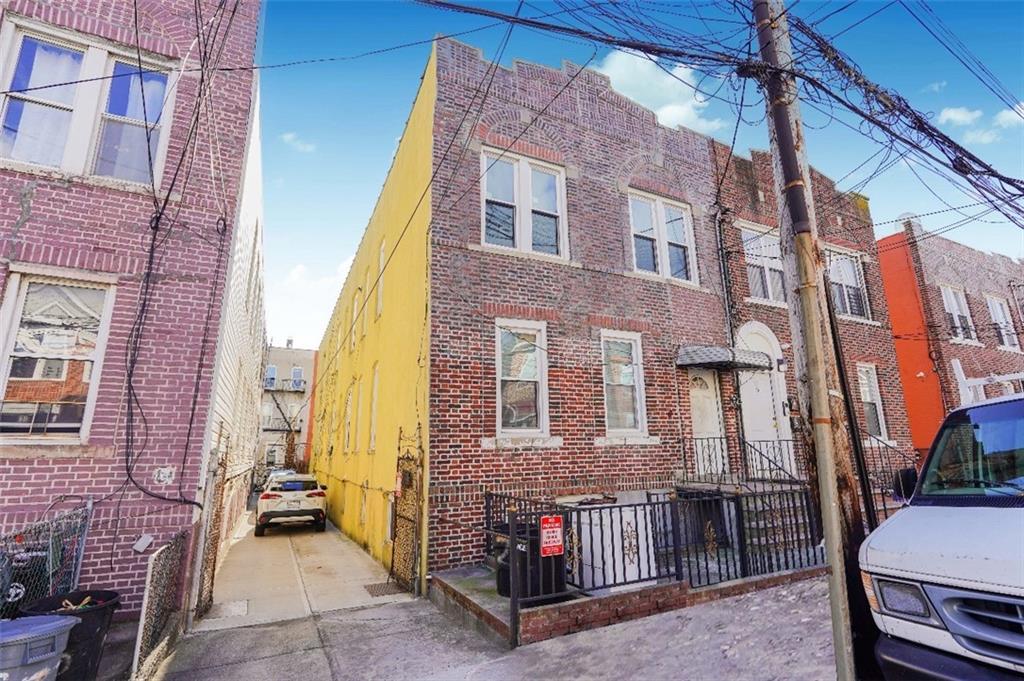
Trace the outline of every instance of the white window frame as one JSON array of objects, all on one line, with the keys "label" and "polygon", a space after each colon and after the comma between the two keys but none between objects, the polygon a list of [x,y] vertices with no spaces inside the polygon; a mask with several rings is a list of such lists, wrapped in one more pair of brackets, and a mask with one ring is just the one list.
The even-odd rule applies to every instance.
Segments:
[{"label": "white window frame", "polygon": [[[616,330],[602,329],[600,335],[600,350],[601,366],[600,377],[602,390],[604,410],[605,429],[607,437],[648,436],[648,427],[646,407],[646,396],[643,361],[642,337],[640,333]],[[633,344],[634,360],[634,374],[637,408],[637,429],[614,429],[608,427],[608,405],[607,384],[605,376],[605,365],[607,361],[605,349],[605,341],[622,341]]]},{"label": "white window frame", "polygon": [[[949,330],[951,342],[981,345],[966,296],[966,291],[961,287],[945,284],[939,284],[945,313],[954,317],[955,324]],[[960,324],[960,316],[966,316],[972,338],[966,337]]]},{"label": "white window frame", "polygon": [[998,346],[1001,349],[1020,352],[1020,339],[1017,334],[1008,299],[1002,297],[986,294],[986,300],[989,312],[994,328],[1003,339],[1010,338],[1011,343],[1000,342]]},{"label": "white window frame", "polygon": [[[859,315],[848,312],[840,312],[837,308],[836,315],[841,318],[862,321],[873,321],[872,307],[864,271],[864,264],[865,254],[858,252],[829,245],[825,248],[827,257],[826,272],[829,285],[828,295],[833,295],[831,273],[832,257],[843,258],[853,261],[859,289],[863,299],[864,315]],[[846,309],[851,309],[848,298],[844,301]],[[834,282],[846,287],[847,283],[842,282]]]},{"label": "white window frame", "polygon": [[379,381],[379,362],[375,362],[373,366],[371,389],[371,394],[369,432],[368,453],[374,453],[376,448],[377,405],[378,401]]},{"label": "white window frame", "polygon": [[[548,437],[550,433],[550,423],[548,385],[548,362],[546,322],[542,321],[507,319],[495,319],[495,425],[497,438],[529,438]],[[538,413],[538,427],[534,429],[516,428],[502,428],[502,353],[501,340],[503,331],[534,333],[538,336],[536,340],[538,384],[537,409]]]},{"label": "white window frame", "polygon": [[[699,287],[700,281],[695,240],[693,214],[692,209],[688,204],[631,188],[627,194],[627,210],[630,229],[629,240],[633,271],[641,275],[658,277],[675,282],[683,282]],[[655,245],[657,253],[657,272],[641,269],[637,265],[635,241],[635,231],[632,219],[632,212],[630,201],[635,198],[653,203],[653,217],[655,229]],[[669,265],[668,231],[665,216],[665,206],[670,206],[681,211],[686,218],[684,233],[685,243],[679,244],[687,247],[689,279],[684,279],[672,276]]]},{"label": "white window frame", "polygon": [[349,333],[349,347],[350,351],[354,350],[356,346],[357,334],[357,328],[359,312],[362,302],[362,289],[358,287],[353,296],[351,323]]},{"label": "white window frame", "polygon": [[[0,28],[0,90],[8,89],[12,81],[23,38],[27,36],[84,53],[78,78],[86,82],[77,83],[69,122],[68,137],[60,165],[56,167],[0,157],[0,166],[20,169],[57,170],[72,176],[84,176],[99,181],[135,187],[150,187],[150,181],[140,182],[93,173],[93,164],[99,145],[100,126],[104,117],[112,79],[110,77],[116,60],[137,66],[138,56],[135,50],[99,38],[52,26],[40,21],[12,15],[7,13]],[[158,190],[162,185],[162,178],[170,141],[176,92],[180,74],[177,62],[143,52],[142,65],[144,70],[158,71],[168,76],[159,127],[160,135],[153,161],[153,181]],[[10,95],[0,95],[0,122],[5,115]],[[22,96],[30,101],[32,93],[28,92]]]},{"label": "white window frame", "polygon": [[353,431],[352,426],[353,398],[353,386],[351,383],[347,390],[344,411],[343,453],[347,454],[351,452],[352,437]]},{"label": "white window frame", "polygon": [[[480,243],[483,248],[511,252],[525,253],[538,257],[569,261],[569,223],[567,215],[566,180],[565,168],[548,162],[498,149],[484,147],[480,155],[481,178],[479,183],[480,199]],[[513,177],[514,215],[514,237],[516,245],[511,247],[488,242],[486,237],[487,171],[493,159],[511,163],[515,166]],[[533,250],[532,213],[532,178],[531,171],[533,167],[555,175],[557,188],[559,239],[559,254]]]},{"label": "white window frame", "polygon": [[0,305],[0,329],[6,330],[6,335],[0,338],[2,353],[0,359],[0,397],[6,395],[9,373],[10,358],[16,341],[18,325],[29,284],[33,282],[43,282],[52,284],[103,289],[105,294],[93,362],[88,381],[89,387],[79,432],[74,435],[0,435],[0,444],[88,444],[94,414],[109,334],[116,290],[115,279],[70,271],[62,275],[32,273],[31,267],[25,272],[19,271],[18,265],[12,264],[5,287],[4,299]]},{"label": "white window frame", "polygon": [[[751,300],[769,303],[780,306],[787,306],[785,283],[785,273],[781,259],[773,264],[773,257],[749,253],[747,249],[748,240],[759,239],[763,237],[769,237],[778,240],[781,255],[781,238],[778,230],[757,225],[745,223],[739,226],[741,241],[745,262],[748,267],[760,268],[763,273],[767,297],[756,296],[751,285],[749,287]],[[783,296],[781,300],[773,297],[773,291],[770,270],[775,270],[781,273],[783,277]],[[749,285],[749,269],[747,275]]]},{"label": "white window frame", "polygon": [[383,309],[383,299],[384,273],[386,265],[386,241],[382,239],[379,250],[378,265],[378,276],[376,284],[376,319],[381,317]]},{"label": "white window frame", "polygon": [[[885,414],[885,407],[881,394],[876,365],[867,363],[856,363],[858,386],[860,390],[862,405],[864,402],[863,398],[866,391],[873,400],[877,406],[880,435],[870,435],[869,436],[889,442],[889,434]],[[868,426],[865,412],[865,428]],[[865,379],[868,380],[865,386]]]}]

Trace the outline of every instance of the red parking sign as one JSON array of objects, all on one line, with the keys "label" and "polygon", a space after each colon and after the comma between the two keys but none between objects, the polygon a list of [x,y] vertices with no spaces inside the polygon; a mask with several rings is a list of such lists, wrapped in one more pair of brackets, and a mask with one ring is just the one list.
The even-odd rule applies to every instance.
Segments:
[{"label": "red parking sign", "polygon": [[559,515],[547,515],[540,518],[540,552],[542,557],[546,557],[560,555],[564,554],[563,527],[563,518]]}]

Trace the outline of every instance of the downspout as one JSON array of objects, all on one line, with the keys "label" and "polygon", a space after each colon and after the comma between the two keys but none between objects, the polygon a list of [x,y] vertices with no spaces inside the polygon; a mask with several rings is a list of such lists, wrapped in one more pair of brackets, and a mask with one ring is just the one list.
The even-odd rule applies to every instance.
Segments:
[{"label": "downspout", "polygon": [[[722,298],[725,320],[727,342],[735,354],[736,341],[733,317],[732,282],[729,268],[724,235],[724,219],[729,212],[728,208],[724,207],[716,200],[715,207],[715,227],[722,287],[723,287]],[[744,437],[742,410],[740,395],[741,382],[738,371],[734,369],[730,372],[733,385],[732,404],[735,417],[735,425],[737,434],[739,451],[739,461],[741,468],[746,468],[746,454],[743,447]],[[727,441],[727,457],[728,455],[728,438]]]}]

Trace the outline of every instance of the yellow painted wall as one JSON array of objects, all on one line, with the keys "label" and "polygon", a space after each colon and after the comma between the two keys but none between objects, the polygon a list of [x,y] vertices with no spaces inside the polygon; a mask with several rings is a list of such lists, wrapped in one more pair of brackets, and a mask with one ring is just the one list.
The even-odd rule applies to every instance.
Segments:
[{"label": "yellow painted wall", "polygon": [[[431,54],[394,160],[319,347],[312,468],[321,483],[328,485],[328,513],[333,523],[388,568],[391,560],[391,544],[388,540],[388,507],[395,484],[399,447],[414,444],[419,424],[425,461],[426,453],[428,377],[427,357],[419,354],[428,350],[425,314],[428,292],[428,229],[431,218],[431,198],[429,193],[419,202],[432,172],[433,124],[436,95],[435,57]],[[390,259],[382,280],[383,299],[381,315],[377,316],[377,294],[374,288],[382,241]],[[370,451],[371,398],[374,366],[378,367],[375,447]],[[346,447],[346,398],[352,388],[352,426]],[[365,299],[365,306],[353,325],[353,310]]]}]

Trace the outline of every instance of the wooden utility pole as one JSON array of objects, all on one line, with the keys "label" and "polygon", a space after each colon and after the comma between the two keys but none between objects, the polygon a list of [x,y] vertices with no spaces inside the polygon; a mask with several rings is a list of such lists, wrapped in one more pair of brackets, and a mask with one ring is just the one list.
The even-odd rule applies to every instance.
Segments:
[{"label": "wooden utility pole", "polygon": [[[762,66],[748,74],[759,78],[764,89],[772,148],[776,193],[780,214],[780,239],[785,276],[792,292],[794,282],[797,301],[789,306],[800,412],[811,433],[804,429],[804,439],[814,452],[827,561],[830,566],[829,591],[837,678],[843,681],[855,679],[858,665],[862,674],[870,674],[873,664],[874,625],[860,586],[857,551],[865,535],[852,464],[844,401],[838,389],[839,383],[827,309],[829,293],[823,282],[822,252],[819,244],[795,78],[786,72],[794,64],[785,14],[781,0],[752,0]],[[858,640],[856,655],[853,621],[856,621]]]}]

